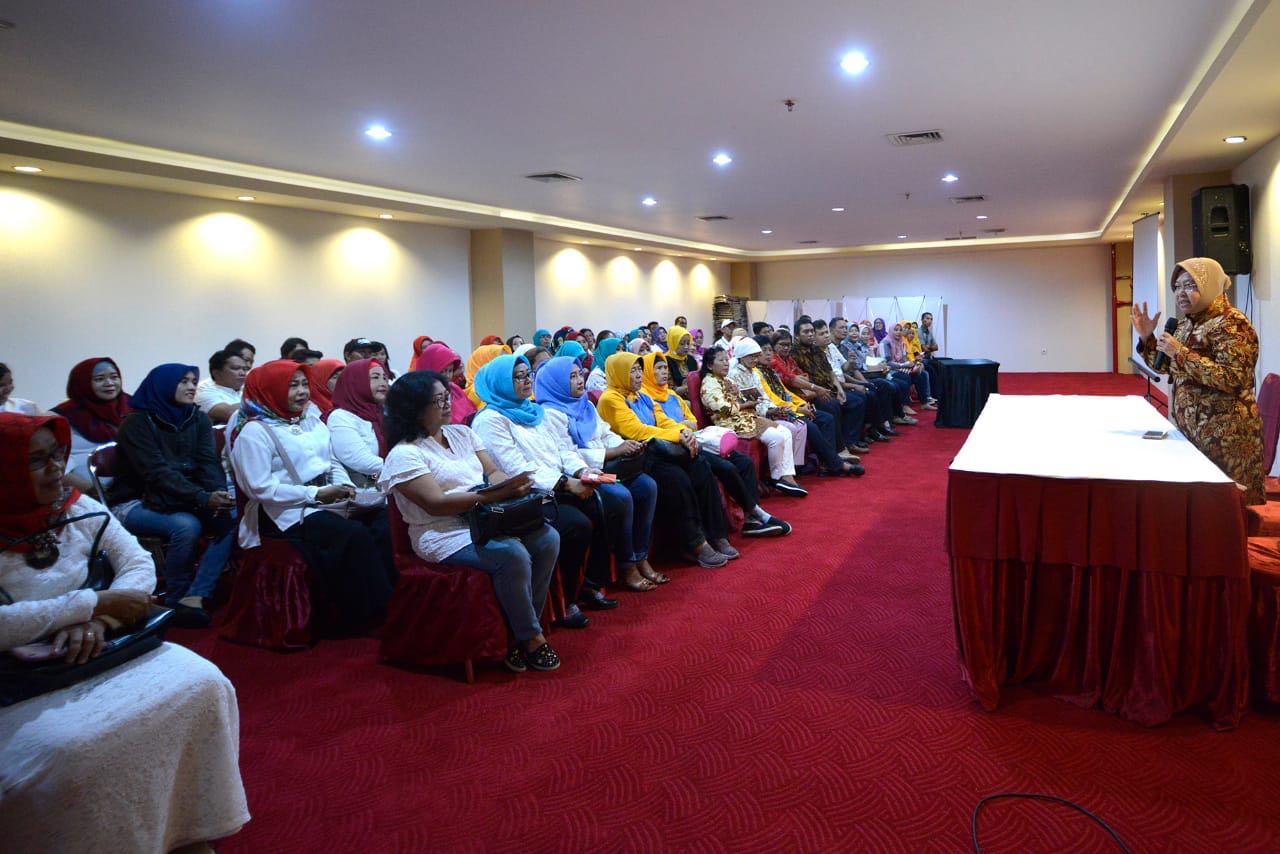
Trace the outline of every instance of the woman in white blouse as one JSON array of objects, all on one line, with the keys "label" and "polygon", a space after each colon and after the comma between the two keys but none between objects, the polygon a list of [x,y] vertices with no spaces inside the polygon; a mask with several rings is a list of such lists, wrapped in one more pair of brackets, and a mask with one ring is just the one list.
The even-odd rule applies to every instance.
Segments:
[{"label": "woman in white blouse", "polygon": [[[234,834],[249,818],[238,768],[238,712],[234,688],[214,665],[183,647],[166,645],[63,689],[26,699],[0,710],[0,830],[6,851],[69,851],[108,847],[130,851],[166,851]],[[70,450],[70,428],[62,417],[0,414],[0,658],[17,647],[41,643],[68,662],[84,662],[99,654],[109,631],[137,622],[148,613],[156,570],[150,557],[104,506],[68,487],[63,475]],[[83,588],[98,532],[98,546],[109,558],[115,574],[109,589],[98,592]]]},{"label": "woman in white blouse", "polygon": [[28,415],[37,415],[42,414],[40,408],[32,401],[12,396],[15,386],[12,370],[6,365],[0,362],[0,412],[13,413]]},{"label": "woman in white blouse", "polygon": [[[559,552],[560,540],[555,529],[546,524],[522,538],[498,537],[478,546],[472,541],[468,522],[461,516],[479,503],[500,501],[528,494],[534,482],[527,472],[504,473],[493,460],[481,439],[465,425],[451,424],[451,397],[444,377],[432,371],[415,371],[400,378],[388,392],[383,425],[390,448],[378,485],[393,497],[408,527],[415,553],[425,561],[478,568],[491,576],[496,596],[515,639],[504,662],[512,672],[558,669],[561,659],[547,642],[539,621]],[[487,482],[500,487],[480,493],[473,489]]]},{"label": "woman in white blouse", "polygon": [[353,483],[359,488],[375,487],[387,450],[382,429],[382,407],[389,389],[385,366],[373,359],[362,359],[350,363],[339,377],[333,393],[334,409],[324,418],[330,431],[333,455],[345,468]]},{"label": "woman in white blouse", "polygon": [[386,530],[385,512],[363,516],[364,522],[325,511],[323,506],[355,498],[356,490],[342,465],[332,457],[330,432],[310,403],[310,391],[305,369],[294,362],[278,359],[255,368],[246,380],[241,409],[234,422],[231,439],[231,457],[239,495],[247,501],[240,521],[239,543],[242,548],[258,547],[262,537],[286,539],[301,552],[311,570],[313,595],[323,604],[315,611],[322,621],[316,628],[322,632],[360,632],[382,618],[396,573]]}]

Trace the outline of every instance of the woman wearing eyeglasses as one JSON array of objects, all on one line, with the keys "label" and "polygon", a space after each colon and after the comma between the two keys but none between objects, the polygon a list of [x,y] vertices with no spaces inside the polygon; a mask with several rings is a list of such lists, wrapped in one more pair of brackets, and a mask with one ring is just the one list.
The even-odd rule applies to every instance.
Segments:
[{"label": "woman wearing eyeglasses", "polygon": [[[1247,318],[1229,302],[1224,290],[1231,283],[1219,262],[1208,258],[1192,258],[1179,262],[1174,268],[1171,285],[1178,309],[1183,315],[1174,333],[1155,334],[1161,313],[1150,318],[1146,303],[1131,307],[1132,324],[1139,337],[1138,352],[1151,369],[1171,377],[1173,388],[1169,407],[1175,424],[1189,440],[1245,490],[1247,504],[1262,504],[1266,501],[1264,488],[1262,423],[1254,393],[1255,369],[1258,356],[1258,336]],[[1167,357],[1167,363],[1157,369],[1154,362],[1160,353]]]}]

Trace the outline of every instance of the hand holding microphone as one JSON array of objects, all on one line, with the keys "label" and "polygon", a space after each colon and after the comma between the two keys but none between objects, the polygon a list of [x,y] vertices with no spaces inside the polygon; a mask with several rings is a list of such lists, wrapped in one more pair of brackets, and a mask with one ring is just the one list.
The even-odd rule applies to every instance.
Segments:
[{"label": "hand holding microphone", "polygon": [[1155,371],[1159,372],[1167,369],[1172,353],[1183,345],[1173,335],[1178,325],[1178,318],[1170,317],[1166,322],[1163,335],[1157,343],[1158,352],[1153,361],[1153,367]]}]

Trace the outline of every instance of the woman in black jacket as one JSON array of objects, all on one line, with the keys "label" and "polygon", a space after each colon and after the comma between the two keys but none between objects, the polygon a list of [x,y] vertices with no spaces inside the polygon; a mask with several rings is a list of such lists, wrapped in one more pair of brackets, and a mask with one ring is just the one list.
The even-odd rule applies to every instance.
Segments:
[{"label": "woman in black jacket", "polygon": [[[193,404],[200,370],[192,365],[166,364],[151,370],[129,402],[132,410],[118,428],[115,478],[108,492],[108,503],[125,528],[136,535],[163,537],[165,541],[165,604],[176,609],[175,624],[200,628],[210,623],[203,601],[211,596],[221,574],[226,568],[233,542],[232,499],[228,493],[225,475],[216,454],[210,419]],[[198,546],[202,534],[211,538],[201,560]]]}]

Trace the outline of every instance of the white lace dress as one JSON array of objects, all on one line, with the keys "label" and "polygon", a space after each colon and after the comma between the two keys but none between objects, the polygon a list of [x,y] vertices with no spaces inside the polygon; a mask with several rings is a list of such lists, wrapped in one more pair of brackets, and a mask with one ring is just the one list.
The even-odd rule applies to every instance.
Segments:
[{"label": "white lace dress", "polygon": [[[180,646],[166,645],[84,682],[0,709],[0,848],[13,852],[74,851],[164,852],[189,843],[220,838],[236,832],[249,818],[238,766],[238,710],[234,688],[213,664]],[[63,527],[59,540],[61,556],[56,565],[40,571],[28,567],[20,554],[0,553],[0,584],[15,604],[0,606],[0,651],[44,638],[62,627],[84,622],[92,615],[96,594],[78,589],[86,577],[89,551],[102,519],[94,518]],[[113,516],[101,544],[117,573],[113,588],[153,590],[155,564]],[[90,498],[81,498],[71,509],[72,516],[106,509]]]}]

